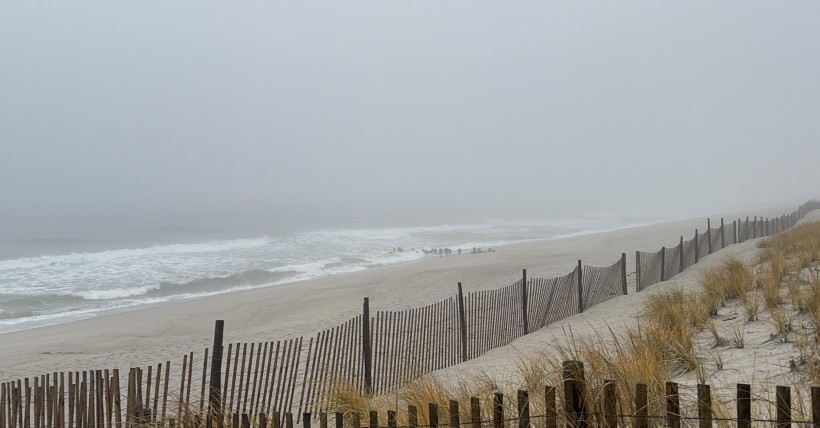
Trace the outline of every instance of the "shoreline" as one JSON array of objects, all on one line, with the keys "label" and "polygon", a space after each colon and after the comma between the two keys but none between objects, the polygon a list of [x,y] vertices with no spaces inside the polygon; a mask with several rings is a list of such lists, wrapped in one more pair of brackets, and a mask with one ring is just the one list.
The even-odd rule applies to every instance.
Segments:
[{"label": "shoreline", "polygon": [[[452,254],[441,255],[421,253],[424,249],[411,250],[420,256],[411,260],[391,262],[377,266],[344,272],[324,274],[320,273],[316,277],[300,279],[291,279],[287,278],[275,282],[253,285],[240,285],[215,292],[196,294],[182,294],[170,296],[166,299],[150,302],[142,302],[107,308],[90,308],[69,312],[47,314],[45,319],[31,320],[20,322],[25,327],[15,328],[16,324],[12,324],[6,329],[0,329],[0,335],[19,332],[65,324],[115,314],[139,310],[164,305],[222,296],[228,294],[292,285],[325,278],[354,274],[408,264],[424,262],[435,258],[474,255],[468,251],[461,254],[454,253],[459,249],[464,250],[479,248],[483,252],[513,245],[553,240],[566,239],[583,236],[629,229],[676,221],[682,219],[663,219],[655,222],[641,223],[634,223],[616,227],[599,229],[593,229],[543,238],[521,239],[500,243],[478,242],[445,247],[454,251]],[[131,247],[123,250],[133,250]],[[81,255],[86,253],[71,253]]]},{"label": "shoreline", "polygon": [[[615,261],[623,251],[627,252],[630,280],[634,284],[634,251],[638,249],[655,248],[675,241],[682,233],[686,236],[705,225],[705,218],[698,217],[570,237],[545,239],[496,247],[496,252],[463,255],[459,257],[437,257],[388,265],[364,271],[346,273],[320,278],[128,309],[75,321],[1,334],[5,345],[0,352],[0,378],[9,379],[80,367],[103,368],[143,366],[178,358],[181,353],[210,346],[214,319],[224,319],[226,323],[226,341],[244,341],[275,340],[313,333],[338,324],[360,313],[362,297],[370,297],[372,311],[417,307],[455,295],[457,282],[462,282],[466,292],[502,287],[516,281],[525,267],[531,276],[553,277],[571,271],[579,258],[589,265],[602,265]],[[723,217],[736,218],[738,213],[726,213]],[[782,208],[766,210],[779,215]]]}]

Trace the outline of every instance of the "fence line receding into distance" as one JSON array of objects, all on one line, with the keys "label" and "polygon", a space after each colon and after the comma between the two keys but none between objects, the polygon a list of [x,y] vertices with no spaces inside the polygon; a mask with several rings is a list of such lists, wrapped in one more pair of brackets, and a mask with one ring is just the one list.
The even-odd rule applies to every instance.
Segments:
[{"label": "fence line receding into distance", "polygon": [[[580,261],[568,274],[553,278],[529,277],[524,269],[521,279],[503,288],[464,293],[459,283],[457,295],[416,309],[370,312],[369,301],[365,298],[362,314],[336,326],[311,335],[284,340],[221,344],[221,332],[216,347],[183,355],[181,363],[172,369],[171,360],[144,368],[131,368],[124,377],[118,369],[51,373],[35,377],[0,383],[0,428],[83,427],[118,427],[146,420],[161,426],[198,417],[214,406],[232,415],[264,415],[285,425],[285,415],[319,414],[330,409],[332,394],[339,388],[353,388],[364,394],[384,394],[424,374],[470,360],[547,325],[582,312],[598,304],[627,293],[626,254],[612,264],[604,267],[585,266]],[[668,279],[726,246],[789,229],[808,212],[820,208],[819,201],[810,201],[791,213],[775,218],[738,219],[713,228],[710,221],[704,231],[696,231],[693,238],[653,252],[636,252],[636,291]]]}]

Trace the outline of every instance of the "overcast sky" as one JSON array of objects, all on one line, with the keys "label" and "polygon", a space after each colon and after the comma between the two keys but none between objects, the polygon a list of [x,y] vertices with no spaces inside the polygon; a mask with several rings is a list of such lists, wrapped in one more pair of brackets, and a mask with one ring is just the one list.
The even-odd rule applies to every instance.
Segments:
[{"label": "overcast sky", "polygon": [[591,212],[699,213],[802,200],[820,195],[820,1],[553,2],[398,1],[384,2],[166,1],[74,2],[4,2],[0,23],[0,237],[48,236],[94,230],[172,225],[271,224],[305,219],[310,222],[435,223],[491,218],[545,218]]}]

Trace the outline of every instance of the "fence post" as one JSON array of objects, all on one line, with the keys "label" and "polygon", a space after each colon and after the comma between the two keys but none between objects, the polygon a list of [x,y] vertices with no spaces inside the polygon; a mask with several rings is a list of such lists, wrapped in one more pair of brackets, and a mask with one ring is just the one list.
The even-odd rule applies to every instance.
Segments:
[{"label": "fence post", "polygon": [[344,414],[340,412],[335,412],[334,418],[335,420],[335,428],[343,428],[344,424]]},{"label": "fence post", "polygon": [[683,236],[680,236],[679,251],[679,269],[678,273],[681,273],[684,269],[684,248],[683,250],[684,244],[684,240]]},{"label": "fence post", "polygon": [[583,276],[582,261],[578,259],[578,273],[577,277],[578,279],[577,283],[578,301],[578,305],[579,313],[582,313],[584,309],[583,296]]},{"label": "fence post", "polygon": [[224,425],[220,410],[222,409],[221,386],[221,373],[223,349],[224,320],[216,320],[214,334],[211,362],[210,384],[209,397],[209,406],[206,418],[206,424],[207,428],[213,427],[213,420],[215,413],[217,421],[216,426],[220,428]]},{"label": "fence post", "polygon": [[665,385],[666,395],[666,418],[668,427],[673,428],[680,428],[680,410],[679,389],[677,383],[668,381]]},{"label": "fence post", "polygon": [[[529,428],[530,424],[530,413],[528,392],[524,390],[517,390],[517,406],[519,422],[518,424],[518,428]],[[456,425],[451,425],[451,427],[455,428],[459,427]]]},{"label": "fence post", "polygon": [[459,402],[451,399],[449,402],[449,427],[458,428],[460,427]]},{"label": "fence post", "polygon": [[665,281],[665,260],[666,246],[662,247],[660,252],[661,254],[661,267],[660,272],[661,270],[661,276],[660,280],[661,282]]},{"label": "fence post", "polygon": [[695,263],[698,263],[700,258],[699,243],[699,236],[698,229],[695,229],[694,245],[695,251]]},{"label": "fence post", "polygon": [[634,424],[635,428],[648,428],[648,402],[647,385],[642,383],[637,383],[635,386],[635,407],[636,411]]},{"label": "fence post", "polygon": [[494,393],[493,398],[493,428],[503,428],[504,424],[503,407],[503,393]]},{"label": "fence post", "polygon": [[721,218],[720,232],[721,234],[721,248],[725,248],[725,229],[724,218]]},{"label": "fence post", "polygon": [[369,306],[369,298],[365,297],[363,304],[362,335],[362,346],[364,369],[364,378],[365,394],[370,396],[372,389],[372,357],[371,340]]},{"label": "fence post", "polygon": [[583,363],[579,361],[563,361],[563,368],[564,390],[565,401],[564,406],[569,428],[587,428],[586,414],[584,370]]},{"label": "fence post", "polygon": [[544,411],[545,419],[545,428],[557,428],[557,420],[556,397],[556,392],[554,386],[547,385],[545,388],[545,407]]},{"label": "fence post", "polygon": [[754,216],[753,229],[753,238],[757,238],[758,229],[758,225],[757,216]]},{"label": "fence post", "polygon": [[617,428],[617,404],[615,384],[613,380],[604,380],[603,411],[603,420],[605,428]]},{"label": "fence post", "polygon": [[744,225],[744,241],[750,239],[749,231],[750,219],[748,215],[746,218],[746,221]]},{"label": "fence post", "polygon": [[388,428],[396,428],[397,426],[397,418],[396,411],[394,410],[388,410],[387,415],[388,413]]},{"label": "fence post", "polygon": [[751,386],[748,384],[737,384],[737,428],[751,428]]},{"label": "fence post", "polygon": [[820,387],[816,386],[811,386],[811,410],[812,414],[813,428],[820,428]]},{"label": "fence post", "polygon": [[470,410],[471,428],[481,428],[481,412],[480,401],[478,397],[470,397]]},{"label": "fence post", "polygon": [[641,283],[641,264],[640,251],[636,251],[636,292],[638,292],[642,290]]},{"label": "fence post", "polygon": [[307,412],[303,412],[302,417],[303,428],[311,428],[311,421],[312,417],[311,413]]},{"label": "fence post", "polygon": [[410,405],[408,405],[408,427],[411,428],[417,428],[418,426],[418,419],[417,410],[416,406]]},{"label": "fence post", "polygon": [[627,287],[626,260],[626,254],[622,252],[621,263],[621,273],[622,289],[623,295],[627,295],[628,291],[627,292]]},{"label": "fence post", "polygon": [[713,252],[712,243],[711,227],[711,223],[709,218],[707,218],[707,227],[706,236],[708,247],[708,254],[710,254]]},{"label": "fence post", "polygon": [[429,428],[438,428],[438,405],[434,403],[428,403],[428,414],[429,422],[428,424]]},{"label": "fence post", "polygon": [[791,428],[791,398],[790,387],[786,386],[776,386],[776,404],[777,428]]},{"label": "fence post", "polygon": [[[369,428],[379,428],[378,419],[378,412],[376,411],[371,410],[370,412],[369,410]],[[308,428],[310,427],[305,427]]]},{"label": "fence post", "polygon": [[461,346],[462,362],[468,361],[467,346],[467,332],[466,315],[463,291],[461,282],[458,282],[458,298],[459,316],[461,335]]},{"label": "fence post", "polygon": [[733,221],[733,244],[737,244],[738,242],[738,234],[737,221]]},{"label": "fence post", "polygon": [[697,391],[698,401],[697,405],[698,409],[699,425],[700,428],[712,428],[712,410],[710,386],[703,384],[697,384]]},{"label": "fence post", "polygon": [[523,327],[523,331],[525,335],[529,333],[528,318],[528,305],[527,282],[527,273],[526,269],[522,269],[522,313]]}]

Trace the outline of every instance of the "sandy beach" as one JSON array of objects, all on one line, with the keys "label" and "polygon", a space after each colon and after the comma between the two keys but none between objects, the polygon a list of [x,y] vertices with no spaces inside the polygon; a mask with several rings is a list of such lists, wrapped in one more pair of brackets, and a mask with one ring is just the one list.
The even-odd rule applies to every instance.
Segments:
[{"label": "sandy beach", "polygon": [[[59,371],[145,366],[178,358],[188,351],[200,351],[211,344],[214,320],[222,319],[226,321],[225,342],[275,340],[312,333],[335,325],[361,312],[362,298],[370,297],[371,311],[423,306],[455,294],[457,283],[461,281],[466,291],[497,288],[516,281],[524,268],[531,276],[552,277],[570,272],[580,258],[586,264],[603,266],[615,262],[624,251],[627,255],[628,281],[634,293],[634,254],[635,250],[656,251],[661,245],[675,245],[682,234],[688,240],[696,228],[705,230],[706,218],[700,217],[601,233],[498,247],[496,252],[431,258],[416,262],[302,282],[171,303],[108,314],[69,323],[3,334],[0,350],[0,379],[7,380]],[[464,370],[479,366],[483,369],[508,366],[511,355],[529,349],[542,351],[544,341],[550,340],[568,325],[577,330],[600,328],[602,321],[612,325],[635,317],[630,309],[640,303],[643,293],[617,298],[600,305],[579,316],[571,317],[453,369]],[[750,257],[756,246],[755,240],[717,252],[673,279],[685,284],[694,281],[699,272],[730,256]],[[748,215],[773,216],[793,210],[797,205],[746,212],[735,212],[711,216],[714,228],[723,216],[730,226],[732,220]]]}]

